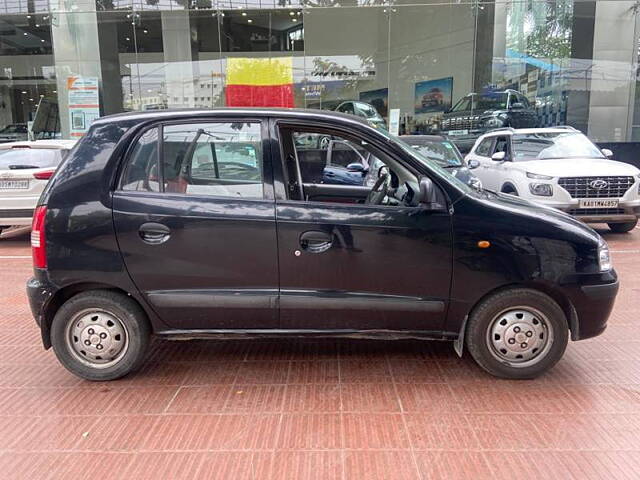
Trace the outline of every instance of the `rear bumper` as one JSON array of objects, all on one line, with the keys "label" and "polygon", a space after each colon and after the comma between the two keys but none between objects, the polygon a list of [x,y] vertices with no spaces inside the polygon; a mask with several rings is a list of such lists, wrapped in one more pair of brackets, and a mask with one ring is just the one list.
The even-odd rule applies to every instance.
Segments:
[{"label": "rear bumper", "polygon": [[26,289],[29,303],[32,314],[38,326],[40,327],[43,344],[46,350],[51,347],[49,331],[50,327],[49,323],[46,318],[46,313],[49,303],[53,296],[55,290],[50,284],[41,281],[34,277],[27,280]]},{"label": "rear bumper", "polygon": [[0,209],[0,226],[31,225],[32,217],[34,212],[33,208],[24,208],[20,209]]}]

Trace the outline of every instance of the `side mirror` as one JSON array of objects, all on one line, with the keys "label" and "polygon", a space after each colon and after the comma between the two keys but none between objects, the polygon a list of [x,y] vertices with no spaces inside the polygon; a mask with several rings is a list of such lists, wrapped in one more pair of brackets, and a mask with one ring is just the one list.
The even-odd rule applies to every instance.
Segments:
[{"label": "side mirror", "polygon": [[365,168],[362,164],[358,162],[354,162],[347,165],[346,169],[350,172],[356,172],[365,173],[366,169]]},{"label": "side mirror", "polygon": [[433,183],[431,179],[427,177],[421,177],[419,185],[419,203],[424,206],[431,210],[439,210],[443,208],[443,207],[438,201],[437,187]]},{"label": "side mirror", "polygon": [[503,151],[499,151],[501,152],[495,152],[491,157],[492,160],[498,162],[504,162],[506,159],[506,153]]},{"label": "side mirror", "polygon": [[469,159],[467,162],[467,167],[471,170],[478,168],[480,166],[480,162],[476,159]]},{"label": "side mirror", "polygon": [[513,110],[523,110],[525,107],[523,103],[517,102],[515,103],[513,103],[510,108]]},{"label": "side mirror", "polygon": [[601,150],[602,154],[607,158],[612,158],[613,156],[613,152],[609,149],[604,148],[602,149]]}]

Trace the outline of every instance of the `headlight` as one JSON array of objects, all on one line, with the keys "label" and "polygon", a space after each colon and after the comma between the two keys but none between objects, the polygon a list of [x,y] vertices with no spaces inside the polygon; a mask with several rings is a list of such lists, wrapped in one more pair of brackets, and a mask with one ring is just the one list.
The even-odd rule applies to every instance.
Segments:
[{"label": "headlight", "polygon": [[552,185],[544,183],[530,183],[529,186],[530,191],[533,195],[540,196],[552,196],[553,192]]},{"label": "headlight", "polygon": [[484,121],[484,125],[488,128],[499,128],[504,126],[504,122],[500,119],[495,117],[491,117],[485,120]]},{"label": "headlight", "polygon": [[526,175],[528,178],[542,180],[550,180],[554,178],[551,176],[544,175],[532,173],[530,172],[526,172]]},{"label": "headlight", "polygon": [[605,272],[611,270],[612,265],[609,248],[606,242],[601,238],[598,248],[598,252],[599,272]]}]

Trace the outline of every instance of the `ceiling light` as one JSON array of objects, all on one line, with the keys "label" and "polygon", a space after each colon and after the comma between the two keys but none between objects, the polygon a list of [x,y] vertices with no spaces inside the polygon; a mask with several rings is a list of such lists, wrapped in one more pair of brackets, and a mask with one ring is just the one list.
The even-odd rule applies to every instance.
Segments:
[{"label": "ceiling light", "polygon": [[43,39],[41,39],[41,43],[45,43],[45,40]]},{"label": "ceiling light", "polygon": [[31,15],[27,15],[26,18],[29,19],[31,18]]},{"label": "ceiling light", "polygon": [[297,20],[298,19],[294,18],[293,17],[292,22],[297,22]]},{"label": "ceiling light", "polygon": [[149,32],[147,31],[149,30],[145,29],[144,28],[143,33],[147,34]]},{"label": "ceiling light", "polygon": [[126,41],[130,41],[130,37],[126,37]]},{"label": "ceiling light", "polygon": [[251,23],[254,21],[251,19],[246,20],[249,22],[247,23]]},{"label": "ceiling light", "polygon": [[27,91],[21,91],[22,94],[27,94]]},{"label": "ceiling light", "polygon": [[247,12],[242,12],[241,15],[243,16],[247,16]]},{"label": "ceiling light", "polygon": [[295,12],[291,11],[289,13],[290,16],[294,16],[295,14]]},{"label": "ceiling light", "polygon": [[23,33],[24,36],[28,36],[28,33],[26,32]]},{"label": "ceiling light", "polygon": [[39,24],[35,24],[35,27],[38,28],[41,26]]}]

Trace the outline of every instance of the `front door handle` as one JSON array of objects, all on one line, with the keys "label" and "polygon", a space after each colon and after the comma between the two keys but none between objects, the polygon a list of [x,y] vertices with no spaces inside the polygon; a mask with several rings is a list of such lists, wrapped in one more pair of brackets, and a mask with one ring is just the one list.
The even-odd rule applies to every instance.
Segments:
[{"label": "front door handle", "polygon": [[165,242],[169,239],[171,231],[168,227],[162,224],[153,222],[149,222],[141,225],[138,231],[140,238],[145,242],[151,245],[157,245],[161,244]]},{"label": "front door handle", "polygon": [[307,231],[301,234],[299,241],[302,249],[310,253],[321,253],[330,249],[332,245],[333,236],[326,232],[313,230],[311,231]]}]

